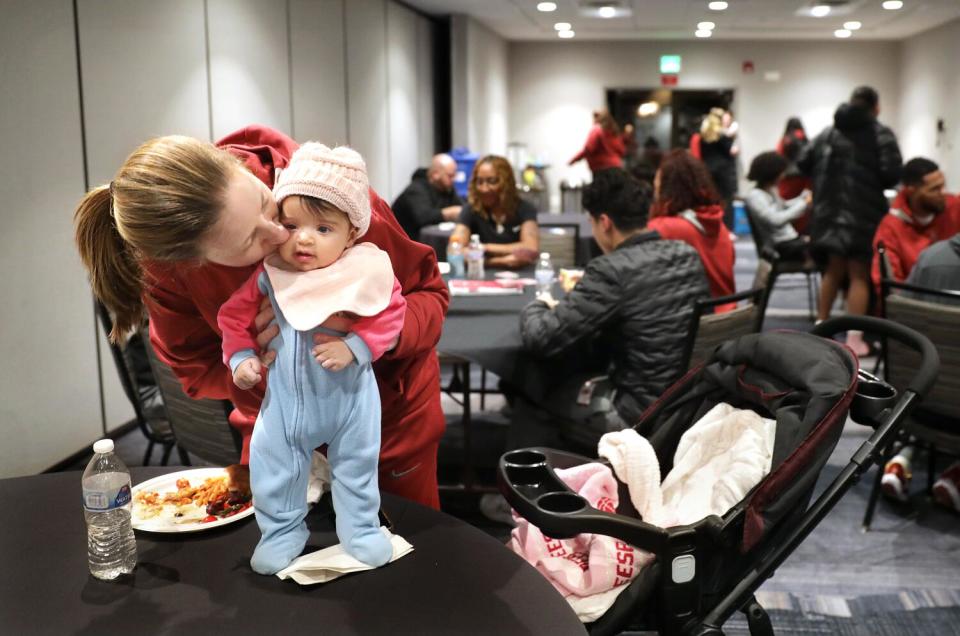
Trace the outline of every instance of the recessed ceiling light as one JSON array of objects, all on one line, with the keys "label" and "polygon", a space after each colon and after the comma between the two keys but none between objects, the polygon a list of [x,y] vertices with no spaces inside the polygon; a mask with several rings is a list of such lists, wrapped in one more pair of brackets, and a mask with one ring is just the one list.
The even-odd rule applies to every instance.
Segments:
[{"label": "recessed ceiling light", "polygon": [[576,33],[572,30],[566,30],[558,32],[558,36],[563,39],[569,39],[574,37]]},{"label": "recessed ceiling light", "polygon": [[882,3],[882,7],[887,10],[898,10],[902,8],[903,4],[902,0],[887,0]]},{"label": "recessed ceiling light", "polygon": [[728,9],[728,2],[721,0],[717,0],[709,2],[708,7],[711,10],[718,11],[722,11]]},{"label": "recessed ceiling light", "polygon": [[716,26],[714,22],[708,21],[704,21],[697,24],[697,30],[713,30]]},{"label": "recessed ceiling light", "polygon": [[862,27],[862,23],[858,21],[849,21],[844,23],[843,28],[851,31],[858,30]]},{"label": "recessed ceiling light", "polygon": [[537,5],[537,10],[543,12],[552,12],[556,10],[557,6],[555,2],[539,2]]},{"label": "recessed ceiling light", "polygon": [[698,29],[695,33],[696,38],[708,38],[712,36],[712,31],[704,29]]},{"label": "recessed ceiling light", "polygon": [[818,4],[811,8],[810,13],[812,16],[820,18],[829,15],[831,9],[829,5],[822,4]]},{"label": "recessed ceiling light", "polygon": [[598,13],[599,17],[604,18],[612,18],[616,16],[616,9],[611,6],[603,6],[599,8]]},{"label": "recessed ceiling light", "polygon": [[558,22],[554,24],[554,29],[557,31],[566,31],[571,30],[572,26],[569,22]]},{"label": "recessed ceiling light", "polygon": [[852,33],[849,29],[839,29],[834,31],[835,37],[843,39],[851,37]]}]

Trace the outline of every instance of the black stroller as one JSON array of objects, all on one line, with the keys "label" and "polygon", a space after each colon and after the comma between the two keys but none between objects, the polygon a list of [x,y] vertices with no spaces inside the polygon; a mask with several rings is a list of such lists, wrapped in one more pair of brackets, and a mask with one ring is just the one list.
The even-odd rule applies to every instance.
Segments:
[{"label": "black stroller", "polygon": [[[556,450],[533,448],[508,452],[499,461],[498,478],[500,490],[517,512],[552,538],[568,538],[584,532],[608,535],[655,554],[657,559],[629,584],[606,613],[587,627],[593,634],[612,634],[631,626],[657,630],[660,634],[722,635],[722,625],[738,609],[745,613],[752,636],[774,634],[768,615],[753,596],[759,587],[808,535],[873,462],[882,461],[884,447],[891,442],[912,406],[928,392],[938,374],[939,358],[930,340],[910,329],[882,319],[845,317],[822,322],[811,334],[783,331],[749,335],[721,344],[705,363],[691,370],[644,413],[635,429],[650,441],[666,476],[682,433],[721,400],[777,420],[771,472],[722,518],[714,515],[690,525],[662,529],[639,520],[623,483],[617,515],[599,511],[569,489],[552,471],[596,460]],[[900,397],[893,387],[858,369],[857,359],[848,349],[825,337],[850,329],[860,329],[904,342],[923,356],[917,376]],[[848,412],[855,421],[876,428],[829,487],[808,507],[819,473],[839,440]]]}]

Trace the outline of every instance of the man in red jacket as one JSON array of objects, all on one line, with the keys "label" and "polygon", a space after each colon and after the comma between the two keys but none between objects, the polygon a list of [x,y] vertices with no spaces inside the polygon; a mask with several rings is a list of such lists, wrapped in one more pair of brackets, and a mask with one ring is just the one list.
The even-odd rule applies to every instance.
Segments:
[{"label": "man in red jacket", "polygon": [[[298,144],[282,133],[264,126],[251,126],[225,137],[216,144],[241,160],[253,178],[242,175],[227,188],[225,220],[205,251],[206,263],[148,263],[146,301],[150,312],[150,339],[160,358],[170,365],[191,398],[229,399],[235,406],[229,421],[243,436],[242,464],[248,463],[249,442],[264,393],[265,381],[250,391],[238,390],[221,358],[221,334],[216,320],[219,308],[255,269],[263,253],[249,245],[260,240],[275,245],[286,238],[284,230],[276,225],[276,206],[270,193],[277,170],[284,169]],[[371,223],[365,238],[388,253],[407,304],[403,329],[395,347],[373,365],[379,388],[382,408],[382,435],[379,468],[380,489],[432,507],[439,508],[436,469],[437,451],[445,420],[440,406],[439,369],[435,348],[440,336],[449,298],[431,248],[411,241],[398,225],[388,205],[371,189]],[[272,327],[264,329],[258,341],[263,345],[275,334]]]},{"label": "man in red jacket", "polygon": [[910,160],[903,166],[902,179],[903,187],[888,212],[879,225],[873,239],[874,253],[872,268],[872,280],[878,290],[881,280],[880,261],[876,247],[883,242],[890,266],[890,276],[897,281],[906,280],[921,252],[935,242],[952,237],[960,228],[956,198],[944,195],[945,177],[935,162],[919,157]]}]

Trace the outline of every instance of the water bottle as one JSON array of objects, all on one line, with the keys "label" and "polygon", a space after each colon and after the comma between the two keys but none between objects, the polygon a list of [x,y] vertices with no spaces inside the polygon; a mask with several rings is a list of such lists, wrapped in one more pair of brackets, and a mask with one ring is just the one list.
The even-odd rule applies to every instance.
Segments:
[{"label": "water bottle", "polygon": [[484,251],[478,234],[472,234],[466,255],[467,265],[467,279],[483,280],[484,276]]},{"label": "water bottle", "polygon": [[447,251],[447,261],[450,266],[450,274],[452,278],[464,278],[465,274],[464,251],[462,246],[459,241],[455,240],[449,244]]},{"label": "water bottle", "polygon": [[89,568],[93,576],[100,579],[110,580],[133,571],[137,561],[137,547],[131,523],[131,479],[128,469],[114,453],[114,442],[108,438],[96,442],[93,447],[94,453],[82,476],[84,514],[87,527]]},{"label": "water bottle", "polygon": [[539,260],[535,269],[535,278],[537,286],[537,295],[550,294],[555,276],[555,272],[548,252],[542,252],[540,256]]}]

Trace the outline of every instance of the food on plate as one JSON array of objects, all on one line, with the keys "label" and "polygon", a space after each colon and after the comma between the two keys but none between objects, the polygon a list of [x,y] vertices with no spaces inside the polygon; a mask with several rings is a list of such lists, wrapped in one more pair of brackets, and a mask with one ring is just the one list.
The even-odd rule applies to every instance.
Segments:
[{"label": "food on plate", "polygon": [[581,269],[573,269],[561,268],[559,271],[559,276],[561,287],[565,293],[569,293],[576,285],[582,277],[585,271]]},{"label": "food on plate", "polygon": [[228,486],[228,476],[207,478],[202,484],[193,485],[188,479],[181,478],[176,481],[177,490],[163,493],[143,489],[135,494],[133,514],[137,520],[144,521],[156,518],[176,524],[191,523],[207,523],[235,515],[251,506],[251,498],[249,492],[231,491]]}]

